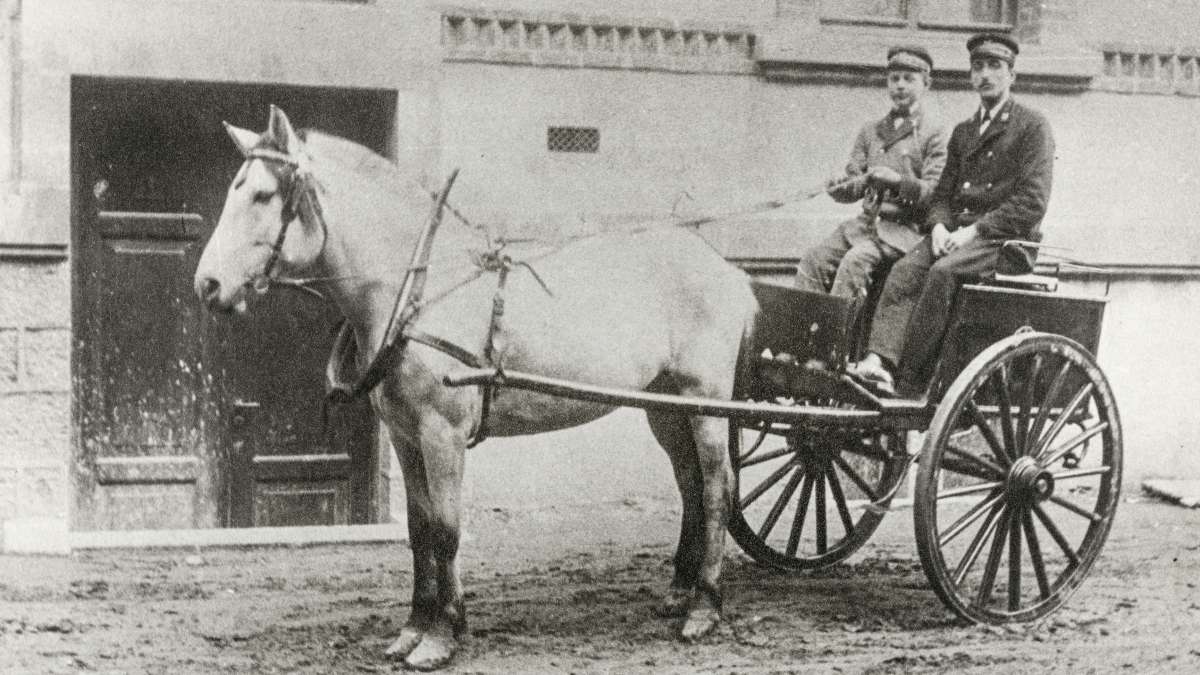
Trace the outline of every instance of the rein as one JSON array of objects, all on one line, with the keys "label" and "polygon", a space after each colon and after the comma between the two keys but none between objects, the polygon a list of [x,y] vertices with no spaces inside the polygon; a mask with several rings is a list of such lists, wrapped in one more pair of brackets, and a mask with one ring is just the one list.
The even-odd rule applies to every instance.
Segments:
[{"label": "rein", "polygon": [[[490,364],[496,369],[497,376],[492,382],[481,385],[482,407],[479,424],[468,446],[474,446],[486,438],[488,416],[496,386],[503,385],[503,352],[495,347],[504,312],[504,294],[508,273],[515,267],[525,267],[548,295],[554,295],[529,262],[516,260],[503,252],[505,242],[494,237],[490,227],[476,227],[446,201],[458,174],[455,168],[438,194],[427,190],[435,203],[414,250],[380,345],[361,377],[354,384],[338,378],[340,370],[349,366],[345,355],[353,344],[353,334],[344,321],[340,326],[327,370],[328,390],[321,414],[327,420],[329,406],[352,402],[373,390],[402,357],[404,348],[409,341],[421,343],[444,353],[469,366],[477,368]],[[420,330],[411,325],[425,303],[423,299],[433,241],[446,210],[467,227],[485,232],[489,250],[472,256],[478,271],[432,299],[439,299],[488,272],[498,272],[498,281],[482,358],[448,341]],[[311,173],[294,156],[269,148],[254,148],[246,153],[247,160],[258,159],[272,166],[281,185],[283,204],[280,214],[281,225],[260,278],[267,284],[308,293],[327,301],[310,283],[351,277],[272,278],[291,224],[306,212],[322,229],[322,252],[328,241],[328,228],[316,191],[317,186]],[[733,216],[776,209],[792,201],[805,201],[856,179],[832,186],[822,185],[782,199],[760,203],[740,211],[711,214],[679,222],[646,226],[640,230],[663,225],[693,227]]]}]

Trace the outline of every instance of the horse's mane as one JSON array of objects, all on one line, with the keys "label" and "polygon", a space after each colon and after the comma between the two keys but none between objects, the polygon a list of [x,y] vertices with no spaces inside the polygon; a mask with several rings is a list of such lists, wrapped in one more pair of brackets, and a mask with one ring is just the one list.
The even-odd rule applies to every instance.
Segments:
[{"label": "horse's mane", "polygon": [[394,193],[399,189],[419,184],[416,174],[405,175],[395,163],[365,147],[355,142],[314,129],[304,129],[301,135],[309,152],[322,163],[331,162],[355,174],[355,180],[369,180],[381,189]]}]

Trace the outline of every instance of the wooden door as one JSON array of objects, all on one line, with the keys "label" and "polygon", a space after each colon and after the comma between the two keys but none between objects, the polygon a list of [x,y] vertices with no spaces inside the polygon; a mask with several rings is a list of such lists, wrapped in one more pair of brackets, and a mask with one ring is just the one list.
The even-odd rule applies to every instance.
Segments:
[{"label": "wooden door", "polygon": [[372,522],[387,509],[378,481],[375,423],[366,404],[339,413],[326,428],[320,415],[324,366],[338,316],[334,308],[308,295],[276,290],[242,317],[213,316],[203,312],[191,289],[192,275],[220,210],[228,186],[241,161],[220,124],[222,119],[247,128],[265,128],[269,102],[281,104],[293,119],[386,148],[394,100],[378,92],[80,79],[73,83],[74,265],[75,409],[79,441],[75,470],[75,529],[119,529],[342,524]]},{"label": "wooden door", "polygon": [[179,271],[197,262],[205,223],[197,214],[96,212],[88,226],[85,279],[76,321],[76,337],[86,348],[76,351],[77,406],[88,493],[87,508],[78,514],[86,524],[99,529],[186,528],[216,526],[214,469],[205,432],[206,408],[213,406],[201,365],[202,343],[195,339],[200,316],[187,279]]}]

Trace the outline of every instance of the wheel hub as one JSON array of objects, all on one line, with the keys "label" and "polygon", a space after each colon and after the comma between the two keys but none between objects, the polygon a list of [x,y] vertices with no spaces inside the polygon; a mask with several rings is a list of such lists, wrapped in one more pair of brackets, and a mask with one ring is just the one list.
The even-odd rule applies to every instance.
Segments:
[{"label": "wheel hub", "polygon": [[1053,494],[1055,482],[1052,474],[1041,466],[1032,457],[1024,456],[1017,459],[1010,470],[1007,482],[1007,490],[1013,496],[1025,499],[1040,501],[1047,499]]}]

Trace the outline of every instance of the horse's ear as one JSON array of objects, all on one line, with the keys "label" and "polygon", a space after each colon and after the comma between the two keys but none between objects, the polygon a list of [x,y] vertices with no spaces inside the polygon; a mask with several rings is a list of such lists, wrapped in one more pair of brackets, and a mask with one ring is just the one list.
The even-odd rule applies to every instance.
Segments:
[{"label": "horse's ear", "polygon": [[231,138],[244,156],[248,155],[252,148],[258,144],[260,137],[258,133],[231,125],[227,122],[223,122],[224,127]]},{"label": "horse's ear", "polygon": [[300,140],[284,112],[279,108],[272,104],[270,108],[270,119],[267,133],[279,150],[287,154],[293,154],[299,151],[300,145]]}]

